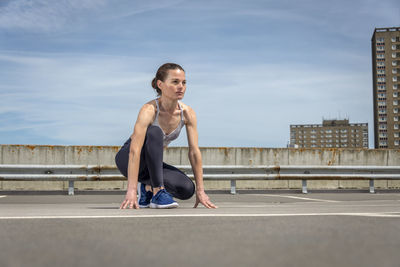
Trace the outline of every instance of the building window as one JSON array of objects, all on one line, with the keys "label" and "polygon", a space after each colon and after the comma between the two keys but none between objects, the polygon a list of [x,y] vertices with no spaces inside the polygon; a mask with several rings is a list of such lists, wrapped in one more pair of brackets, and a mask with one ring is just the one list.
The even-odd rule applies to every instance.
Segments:
[{"label": "building window", "polygon": [[396,58],[397,56],[397,54],[396,53],[392,53],[392,58]]},{"label": "building window", "polygon": [[380,77],[376,80],[379,82],[385,82],[386,81],[385,77]]},{"label": "building window", "polygon": [[393,95],[393,97],[398,97],[398,92],[394,92]]},{"label": "building window", "polygon": [[378,90],[386,90],[386,86],[384,85],[379,85],[378,88]]},{"label": "building window", "polygon": [[384,67],[385,67],[385,62],[379,61],[378,63],[377,61],[377,66]]},{"label": "building window", "polygon": [[397,76],[393,76],[392,78],[393,82],[397,82],[398,78],[397,80]]},{"label": "building window", "polygon": [[399,142],[400,144],[399,140],[395,140],[394,143],[395,146],[399,146]]},{"label": "building window", "polygon": [[399,138],[400,137],[400,133],[399,132],[395,132],[397,133],[394,133],[394,137],[397,138]]},{"label": "building window", "polygon": [[399,113],[398,108],[394,108],[393,111],[395,113]]},{"label": "building window", "polygon": [[393,87],[394,90],[397,90],[398,88],[398,84],[394,84]]},{"label": "building window", "polygon": [[394,121],[399,121],[399,117],[398,116],[394,116]]},{"label": "building window", "polygon": [[393,103],[393,105],[398,105],[398,100],[394,100]]},{"label": "building window", "polygon": [[[377,37],[377,42],[384,42],[384,37],[379,37],[378,39]],[[393,38],[392,37],[392,39],[393,39]]]},{"label": "building window", "polygon": [[397,74],[398,73],[398,69],[397,68],[393,68],[395,69],[392,69],[392,74]]},{"label": "building window", "polygon": [[392,61],[392,66],[397,66],[398,64],[398,62],[396,61]]},{"label": "building window", "polygon": [[377,58],[380,59],[384,59],[385,57],[385,55],[383,54],[377,54]]},{"label": "building window", "polygon": [[385,74],[385,70],[378,70],[377,73],[380,74]]},{"label": "building window", "polygon": [[379,127],[379,129],[384,129],[382,130],[387,129],[387,125],[385,124],[380,124]]},{"label": "building window", "polygon": [[397,130],[399,129],[399,124],[394,124],[394,129]]},{"label": "building window", "polygon": [[392,37],[391,40],[392,42],[396,42],[396,37]]},{"label": "building window", "polygon": [[378,104],[380,106],[385,106],[386,104],[386,102],[384,101],[379,101]]},{"label": "building window", "polygon": [[379,92],[378,97],[382,98],[386,98],[386,93],[380,93]]}]

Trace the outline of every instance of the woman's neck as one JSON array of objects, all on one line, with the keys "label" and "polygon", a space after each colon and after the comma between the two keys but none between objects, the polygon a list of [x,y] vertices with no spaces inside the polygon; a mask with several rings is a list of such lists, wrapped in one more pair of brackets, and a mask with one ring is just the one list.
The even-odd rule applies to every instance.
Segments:
[{"label": "woman's neck", "polygon": [[178,100],[174,99],[170,99],[166,97],[161,96],[159,100],[159,103],[163,110],[169,113],[173,113],[177,108],[178,102]]}]

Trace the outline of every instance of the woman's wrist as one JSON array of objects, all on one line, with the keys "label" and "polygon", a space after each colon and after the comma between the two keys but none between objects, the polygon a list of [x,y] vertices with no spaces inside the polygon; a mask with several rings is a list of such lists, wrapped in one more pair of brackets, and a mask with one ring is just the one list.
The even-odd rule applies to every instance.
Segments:
[{"label": "woman's wrist", "polygon": [[134,187],[128,187],[127,190],[128,193],[135,192],[137,192],[137,186],[136,188]]},{"label": "woman's wrist", "polygon": [[204,188],[200,187],[196,187],[196,192],[204,192]]}]

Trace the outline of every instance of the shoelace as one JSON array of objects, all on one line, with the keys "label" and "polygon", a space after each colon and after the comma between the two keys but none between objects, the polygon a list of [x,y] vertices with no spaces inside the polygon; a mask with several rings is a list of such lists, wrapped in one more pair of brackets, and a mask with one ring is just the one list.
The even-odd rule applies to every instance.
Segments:
[{"label": "shoelace", "polygon": [[[166,194],[171,197],[173,196],[164,189],[162,189],[158,192],[164,192],[164,194]],[[155,197],[157,199],[159,199],[162,195],[162,193],[157,193]]]}]

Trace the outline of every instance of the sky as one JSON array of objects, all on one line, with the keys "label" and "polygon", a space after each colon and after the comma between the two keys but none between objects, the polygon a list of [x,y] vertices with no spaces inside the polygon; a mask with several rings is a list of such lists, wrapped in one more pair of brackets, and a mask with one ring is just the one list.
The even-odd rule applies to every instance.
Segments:
[{"label": "sky", "polygon": [[[0,144],[75,145],[122,145],[132,133],[138,112],[144,103],[157,97],[150,84],[159,66],[167,62],[179,63],[186,71],[187,89],[183,102],[193,108],[197,115],[200,146],[232,147],[287,147],[291,124],[321,124],[323,119],[349,119],[351,123],[369,123],[369,146],[373,148],[373,121],[371,39],[374,28],[400,26],[400,2],[396,0],[365,0],[345,1],[307,0],[303,1],[287,0],[276,1],[264,0],[156,0],[148,1],[126,0],[0,0]],[[188,146],[185,130],[170,146]]]}]

